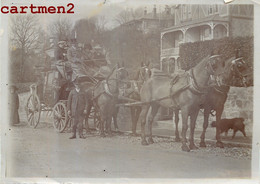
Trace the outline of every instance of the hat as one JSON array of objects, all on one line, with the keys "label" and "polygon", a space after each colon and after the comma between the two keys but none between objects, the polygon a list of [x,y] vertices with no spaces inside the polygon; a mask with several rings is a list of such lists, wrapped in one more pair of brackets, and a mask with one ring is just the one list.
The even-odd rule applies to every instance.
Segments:
[{"label": "hat", "polygon": [[14,85],[10,85],[9,89],[11,90],[12,89],[16,90],[15,91],[19,89]]},{"label": "hat", "polygon": [[63,41],[59,41],[58,44],[65,44],[67,42]]}]

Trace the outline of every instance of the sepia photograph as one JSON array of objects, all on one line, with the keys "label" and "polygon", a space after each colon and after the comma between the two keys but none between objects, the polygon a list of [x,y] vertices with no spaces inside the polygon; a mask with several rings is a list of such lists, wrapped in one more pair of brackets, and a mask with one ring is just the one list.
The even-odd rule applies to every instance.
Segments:
[{"label": "sepia photograph", "polygon": [[257,107],[258,79],[256,56],[257,19],[260,15],[259,1],[236,1],[229,3],[222,1],[209,1],[207,5],[200,1],[187,1],[185,5],[179,1],[130,1],[126,0],[82,1],[53,1],[43,2],[39,0],[10,2],[6,0],[1,2],[1,19],[2,25],[0,29],[1,47],[1,88],[0,95],[3,106],[1,110],[1,173],[2,181],[18,183],[36,183],[42,181],[60,183],[77,181],[82,183],[99,181],[132,182],[139,179],[153,179],[161,183],[163,179],[172,183],[177,179],[199,179],[205,182],[222,179],[243,182],[259,182],[259,127],[257,120]]}]

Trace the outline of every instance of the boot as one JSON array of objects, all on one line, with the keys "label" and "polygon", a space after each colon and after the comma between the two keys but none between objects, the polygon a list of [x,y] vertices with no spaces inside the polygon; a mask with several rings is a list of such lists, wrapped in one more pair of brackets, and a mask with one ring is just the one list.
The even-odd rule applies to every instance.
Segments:
[{"label": "boot", "polygon": [[83,139],[87,138],[85,136],[84,138],[83,131],[81,128],[79,131],[79,138]]},{"label": "boot", "polygon": [[72,130],[73,134],[69,139],[75,139],[76,137],[76,127],[73,126]]}]

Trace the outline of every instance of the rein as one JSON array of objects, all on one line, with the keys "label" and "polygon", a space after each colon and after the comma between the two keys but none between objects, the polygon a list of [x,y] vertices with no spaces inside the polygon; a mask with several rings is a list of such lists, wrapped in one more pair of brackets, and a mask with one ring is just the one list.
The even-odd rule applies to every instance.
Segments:
[{"label": "rein", "polygon": [[219,89],[214,86],[215,87],[213,87],[215,91],[223,95],[227,95],[228,91],[223,91]]}]

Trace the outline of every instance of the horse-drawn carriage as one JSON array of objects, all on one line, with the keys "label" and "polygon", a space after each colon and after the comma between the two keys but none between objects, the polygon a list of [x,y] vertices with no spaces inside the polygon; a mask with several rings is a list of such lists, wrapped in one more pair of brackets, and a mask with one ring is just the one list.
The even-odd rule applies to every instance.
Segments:
[{"label": "horse-drawn carriage", "polygon": [[[48,67],[44,66],[35,66],[35,73],[37,77],[37,82],[30,86],[30,95],[27,101],[25,109],[26,109],[27,120],[29,125],[35,129],[39,123],[42,112],[46,112],[46,116],[51,115],[53,116],[53,126],[57,132],[63,132],[67,128],[71,127],[71,118],[68,113],[67,106],[67,102],[68,96],[70,92],[73,88],[73,80],[77,79],[84,83],[88,88],[95,85],[106,77],[99,73],[100,67],[107,65],[106,64],[105,56],[84,61],[84,62],[75,64],[68,61],[62,61],[64,60],[55,61],[53,58],[54,54],[54,49],[45,51],[49,58],[52,58],[51,64]],[[92,118],[95,124],[99,123],[99,119],[97,110],[93,107],[91,110],[90,117],[88,118]]]},{"label": "horse-drawn carriage", "polygon": [[[124,68],[118,68],[114,67],[112,71],[105,77],[101,77],[93,74],[93,68],[87,68],[86,72],[82,74],[77,70],[73,70],[73,64],[69,67],[64,63],[56,62],[53,69],[44,73],[43,98],[38,98],[37,85],[31,86],[31,94],[27,103],[27,113],[28,121],[31,126],[36,127],[39,122],[41,111],[52,111],[54,119],[54,127],[59,132],[63,132],[71,123],[71,119],[68,115],[66,106],[68,94],[73,77],[73,72],[78,71],[79,77],[84,84],[84,90],[94,85],[88,104],[89,105],[86,120],[88,119],[91,108],[94,121],[100,121],[101,135],[104,135],[104,123],[105,121],[107,130],[111,132],[111,124],[112,118],[116,121],[116,115],[118,111],[119,101],[123,99],[122,105],[132,107],[138,106],[143,108],[136,111],[142,111],[138,120],[141,124],[141,136],[143,145],[153,143],[152,134],[152,123],[157,112],[160,107],[172,108],[176,111],[181,110],[182,116],[182,147],[183,151],[187,151],[197,148],[194,143],[194,130],[197,117],[201,103],[202,95],[206,93],[209,87],[209,79],[214,76],[217,79],[216,84],[224,86],[230,86],[234,85],[228,82],[237,74],[237,69],[239,65],[247,66],[243,59],[233,57],[229,59],[223,59],[218,55],[212,55],[204,58],[193,68],[181,75],[166,76],[160,72],[146,81],[139,92],[140,96],[136,99],[131,99],[127,93],[120,96],[119,93],[120,83],[130,83],[126,80],[128,73]],[[186,134],[188,127],[188,119],[189,115],[191,119],[190,128],[190,143],[189,148],[186,144]],[[151,107],[151,113],[148,117],[148,142],[146,141],[145,126],[147,114]],[[217,142],[217,146],[223,147],[218,130],[220,128],[217,126],[216,136]],[[137,119],[135,118],[132,131],[135,134]],[[216,114],[219,123],[222,111]],[[243,81],[244,77],[240,72],[239,78]],[[202,144],[205,138],[202,135]],[[138,76],[143,80],[141,76],[145,76],[144,74]],[[132,94],[131,90],[128,94]],[[146,68],[143,70],[147,72]],[[46,99],[42,101],[39,99]]]}]

